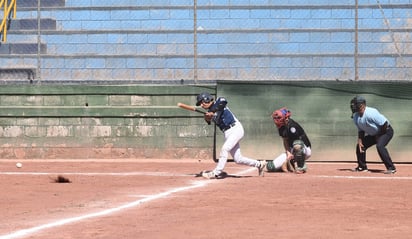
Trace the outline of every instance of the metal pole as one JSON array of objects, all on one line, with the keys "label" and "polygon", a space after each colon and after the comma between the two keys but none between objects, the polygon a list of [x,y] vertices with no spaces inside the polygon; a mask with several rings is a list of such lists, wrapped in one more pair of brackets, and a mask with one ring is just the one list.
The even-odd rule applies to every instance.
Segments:
[{"label": "metal pole", "polygon": [[198,71],[197,60],[197,0],[194,0],[194,5],[193,9],[194,13],[194,27],[193,25],[194,31],[193,30],[194,34],[193,53],[194,55],[193,60],[193,65],[194,83],[197,84],[198,78],[198,74],[197,69]]},{"label": "metal pole", "polygon": [[40,80],[40,76],[41,60],[40,56],[41,52],[41,14],[41,0],[38,0],[37,7],[37,23],[38,27],[37,28],[37,67],[36,72],[37,80],[41,81]]},{"label": "metal pole", "polygon": [[355,81],[358,81],[359,79],[359,67],[358,50],[358,0],[355,0],[355,40],[355,50],[354,54],[355,74]]}]

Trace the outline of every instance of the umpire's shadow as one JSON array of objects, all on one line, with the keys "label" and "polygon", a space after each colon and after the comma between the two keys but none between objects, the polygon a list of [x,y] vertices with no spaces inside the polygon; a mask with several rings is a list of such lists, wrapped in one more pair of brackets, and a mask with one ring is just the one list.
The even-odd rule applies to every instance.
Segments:
[{"label": "umpire's shadow", "polygon": [[351,171],[354,169],[350,168],[345,168],[341,169],[336,169],[339,171],[346,171],[351,172],[356,174],[371,173],[382,173],[386,170],[376,169],[368,169],[368,172],[357,172]]}]

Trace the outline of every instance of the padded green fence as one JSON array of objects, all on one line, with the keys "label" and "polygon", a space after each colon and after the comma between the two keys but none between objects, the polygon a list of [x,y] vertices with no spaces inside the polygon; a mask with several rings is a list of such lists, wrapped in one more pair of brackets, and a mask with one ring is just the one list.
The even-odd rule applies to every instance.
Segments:
[{"label": "padded green fence", "polygon": [[[394,129],[395,133],[394,137],[388,146],[390,152],[395,162],[412,162],[410,148],[412,141],[412,83],[408,82],[319,82],[301,81],[303,82],[219,82],[217,92],[218,96],[225,96],[229,102],[229,106],[241,121],[245,129],[245,136],[241,143],[242,153],[248,157],[263,159],[272,159],[282,152],[283,148],[281,140],[270,116],[275,109],[285,106],[291,110],[293,119],[300,123],[305,129],[312,142],[312,161],[356,161],[355,150],[357,131],[351,119],[350,100],[357,95],[365,96],[368,105],[376,108],[388,118]],[[374,147],[368,150],[367,160],[381,162]],[[218,131],[218,148],[222,141],[222,135]]]}]

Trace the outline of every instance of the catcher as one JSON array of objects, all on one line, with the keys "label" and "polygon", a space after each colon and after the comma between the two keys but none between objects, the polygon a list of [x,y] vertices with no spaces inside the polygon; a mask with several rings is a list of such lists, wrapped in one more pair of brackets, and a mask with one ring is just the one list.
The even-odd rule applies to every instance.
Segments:
[{"label": "catcher", "polygon": [[212,171],[203,171],[201,176],[208,179],[221,178],[227,175],[223,171],[226,164],[229,153],[230,153],[237,164],[242,164],[258,168],[259,176],[263,176],[264,169],[266,165],[266,162],[248,158],[242,155],[240,149],[240,141],[244,135],[244,128],[240,122],[230,110],[227,106],[227,100],[223,97],[219,97],[215,102],[213,97],[208,92],[203,92],[197,96],[196,100],[197,100],[196,106],[200,106],[208,111],[205,114],[205,121],[210,125],[212,121],[217,125],[224,134],[225,140],[221,150],[218,162],[216,168]]},{"label": "catcher", "polygon": [[290,118],[291,112],[286,108],[284,107],[273,112],[272,117],[273,120],[278,129],[279,136],[283,138],[283,144],[285,152],[280,155],[275,159],[267,162],[267,166],[266,167],[269,172],[281,171],[286,172],[294,172],[298,174],[306,173],[307,169],[306,160],[311,157],[311,143],[304,130],[297,122]]}]

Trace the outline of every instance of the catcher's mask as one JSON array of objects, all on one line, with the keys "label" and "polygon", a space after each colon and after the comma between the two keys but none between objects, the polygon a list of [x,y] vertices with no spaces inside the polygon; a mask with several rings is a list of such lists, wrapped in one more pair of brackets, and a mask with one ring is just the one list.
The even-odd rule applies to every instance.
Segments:
[{"label": "catcher's mask", "polygon": [[355,113],[360,111],[362,105],[366,105],[366,99],[361,96],[357,96],[353,98],[350,103],[350,107],[352,112],[352,116]]},{"label": "catcher's mask", "polygon": [[291,112],[285,107],[282,108],[277,110],[272,113],[272,118],[276,126],[279,128],[285,125],[286,125],[286,120],[291,116]]},{"label": "catcher's mask", "polygon": [[213,96],[206,92],[203,92],[199,94],[196,99],[197,101],[196,106],[200,106],[202,102],[208,103],[214,100]]}]

